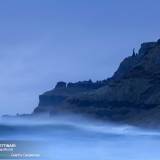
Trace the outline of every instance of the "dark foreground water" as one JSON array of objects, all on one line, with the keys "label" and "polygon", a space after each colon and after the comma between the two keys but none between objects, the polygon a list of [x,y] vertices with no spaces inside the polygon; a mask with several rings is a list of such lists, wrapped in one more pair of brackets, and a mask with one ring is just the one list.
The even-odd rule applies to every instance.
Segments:
[{"label": "dark foreground water", "polygon": [[10,154],[17,156],[16,158],[20,159],[24,159],[23,155],[19,155],[26,153],[32,154],[35,156],[34,159],[39,159],[34,155],[40,156],[39,160],[40,159],[47,160],[160,160],[160,134],[159,132],[144,130],[136,128],[129,126],[118,126],[109,124],[97,123],[91,121],[81,120],[75,120],[70,121],[57,119],[58,120],[46,121],[35,120],[33,121],[25,121],[19,120],[15,122],[11,121],[6,123],[6,122],[1,121],[0,128],[0,144],[7,143],[17,144],[12,152],[0,151],[0,158],[2,159],[9,158]]}]

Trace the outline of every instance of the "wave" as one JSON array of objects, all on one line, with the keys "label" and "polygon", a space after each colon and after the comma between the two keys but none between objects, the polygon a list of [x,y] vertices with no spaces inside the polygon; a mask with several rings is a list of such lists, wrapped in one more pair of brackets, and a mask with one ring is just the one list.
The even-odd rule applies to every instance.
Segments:
[{"label": "wave", "polygon": [[109,123],[91,121],[89,120],[83,119],[67,120],[63,118],[56,118],[58,119],[50,120],[25,120],[17,121],[19,120],[2,122],[0,124],[0,138],[3,137],[7,136],[20,135],[31,136],[36,135],[39,137],[50,136],[54,136],[57,134],[62,134],[67,135],[72,134],[87,135],[101,135],[105,136],[109,135],[120,136],[160,136],[160,132],[151,130],[146,130],[139,128],[127,125],[117,125]]}]

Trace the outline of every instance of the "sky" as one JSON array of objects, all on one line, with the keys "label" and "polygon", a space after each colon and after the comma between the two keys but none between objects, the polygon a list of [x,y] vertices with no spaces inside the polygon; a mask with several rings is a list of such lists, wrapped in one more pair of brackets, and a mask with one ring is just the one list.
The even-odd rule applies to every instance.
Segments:
[{"label": "sky", "polygon": [[105,79],[111,76],[118,67],[121,61],[126,57],[132,54],[132,49],[135,48],[137,52],[141,43],[149,41],[156,41],[160,36],[159,8],[160,4],[160,0],[133,0],[135,1],[123,0],[119,1],[115,0],[22,0],[0,0],[0,115],[4,114],[31,113],[38,104],[38,96],[48,90],[53,89],[57,81],[75,82],[81,80],[85,80],[92,79],[93,81]]}]

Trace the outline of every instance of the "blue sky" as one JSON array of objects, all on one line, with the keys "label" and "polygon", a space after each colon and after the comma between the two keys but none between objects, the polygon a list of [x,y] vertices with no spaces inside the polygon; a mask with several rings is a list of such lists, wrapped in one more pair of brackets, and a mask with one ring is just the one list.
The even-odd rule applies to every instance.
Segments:
[{"label": "blue sky", "polygon": [[160,1],[156,0],[133,0],[135,1],[123,0],[119,1],[115,0],[22,0],[0,0],[0,78],[0,114],[30,113],[38,104],[38,95],[45,91],[53,88],[57,81],[61,80],[69,82],[70,81],[74,82],[80,80],[86,80],[90,79],[97,80],[104,79],[112,75],[117,68],[120,62],[123,58],[132,54],[132,49],[135,48],[138,50],[141,42],[148,41],[154,41],[160,38],[160,30],[159,11]]}]

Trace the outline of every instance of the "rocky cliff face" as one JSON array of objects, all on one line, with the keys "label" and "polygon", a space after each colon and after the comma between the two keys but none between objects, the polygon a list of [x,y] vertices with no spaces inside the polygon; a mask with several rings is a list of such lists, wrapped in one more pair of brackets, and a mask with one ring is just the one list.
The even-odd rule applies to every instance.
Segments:
[{"label": "rocky cliff face", "polygon": [[46,92],[43,94],[39,96],[39,104],[37,108],[34,111],[35,115],[37,113],[41,113],[48,112],[53,114],[55,111],[55,113],[60,110],[65,106],[66,106],[66,102],[68,102],[67,100],[72,97],[80,95],[84,93],[88,93],[106,85],[107,84],[109,80],[98,81],[94,83],[90,80],[89,81],[85,81],[74,83],[68,83],[68,84],[64,82],[58,82],[54,89],[50,91]]},{"label": "rocky cliff face", "polygon": [[54,89],[43,94],[39,96],[40,101],[38,107],[34,110],[34,114],[43,113],[47,112],[51,114],[71,112],[82,114],[89,116],[93,116],[102,119],[118,122],[134,124],[142,124],[155,125],[159,124],[160,120],[160,39],[156,42],[143,43],[138,53],[137,54],[133,53],[133,55],[123,60],[118,69],[110,79],[105,80],[94,83],[90,80],[76,83],[71,83],[59,82]]}]

